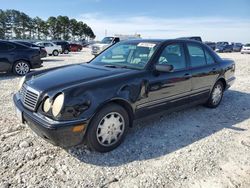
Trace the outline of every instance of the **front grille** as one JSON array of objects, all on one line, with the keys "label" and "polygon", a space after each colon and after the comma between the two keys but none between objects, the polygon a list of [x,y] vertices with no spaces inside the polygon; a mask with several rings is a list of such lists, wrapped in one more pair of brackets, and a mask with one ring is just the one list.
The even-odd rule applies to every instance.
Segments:
[{"label": "front grille", "polygon": [[35,110],[39,96],[39,92],[28,86],[24,84],[21,89],[20,92],[20,96],[22,104],[29,109],[33,111]]}]

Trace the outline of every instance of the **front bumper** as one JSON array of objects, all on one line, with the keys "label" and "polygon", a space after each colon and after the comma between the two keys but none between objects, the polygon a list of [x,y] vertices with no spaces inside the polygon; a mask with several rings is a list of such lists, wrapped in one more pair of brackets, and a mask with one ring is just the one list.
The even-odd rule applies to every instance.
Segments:
[{"label": "front bumper", "polygon": [[[88,122],[87,120],[62,121],[62,122],[50,120],[50,121],[41,115],[37,114],[39,113],[32,112],[26,109],[22,104],[19,98],[18,93],[13,96],[13,100],[16,107],[21,113],[22,119],[22,123],[27,123],[30,128],[39,136],[43,138],[54,145],[56,145],[65,148],[75,146],[83,143],[84,136],[86,131],[86,129]],[[80,125],[84,125],[84,129],[81,131],[75,132],[73,131],[74,127],[78,126]]]},{"label": "front bumper", "polygon": [[101,51],[102,50],[92,50],[92,55],[98,55]]},{"label": "front bumper", "polygon": [[250,54],[250,50],[241,50],[241,53],[244,54]]},{"label": "front bumper", "polygon": [[232,77],[226,81],[227,83],[226,89],[230,88],[235,82],[236,78],[234,76]]},{"label": "front bumper", "polygon": [[34,61],[30,64],[32,64],[32,69],[37,68],[39,68],[43,66],[42,63],[43,65],[43,61],[41,60],[36,60],[38,61]]}]

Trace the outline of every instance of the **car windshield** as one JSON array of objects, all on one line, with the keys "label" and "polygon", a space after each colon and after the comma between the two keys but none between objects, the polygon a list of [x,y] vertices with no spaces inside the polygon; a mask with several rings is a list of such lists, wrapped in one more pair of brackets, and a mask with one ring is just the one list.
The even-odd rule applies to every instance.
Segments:
[{"label": "car windshield", "polygon": [[246,44],[245,46],[248,47],[250,47],[250,44]]},{"label": "car windshield", "polygon": [[119,43],[113,46],[102,53],[90,62],[91,64],[100,65],[108,67],[118,68],[122,68],[139,69],[139,70],[144,69],[144,68],[152,56],[156,49],[158,45],[157,43],[153,42],[133,42],[129,43],[127,42],[125,43]]},{"label": "car windshield", "polygon": [[101,42],[101,43],[106,44],[110,44],[114,38],[115,37],[105,37]]}]

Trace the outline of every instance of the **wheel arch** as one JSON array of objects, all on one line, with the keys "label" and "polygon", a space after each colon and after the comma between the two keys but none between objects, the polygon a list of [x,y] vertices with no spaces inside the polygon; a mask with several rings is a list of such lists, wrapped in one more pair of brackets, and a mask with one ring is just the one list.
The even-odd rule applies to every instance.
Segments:
[{"label": "wheel arch", "polygon": [[120,98],[116,98],[109,100],[105,102],[98,106],[94,114],[91,119],[103,108],[107,105],[113,103],[118,105],[124,108],[128,114],[129,118],[129,127],[132,127],[134,118],[134,111],[131,105],[127,100]]},{"label": "wheel arch", "polygon": [[221,77],[215,82],[218,83],[216,82],[221,81],[223,85],[223,90],[225,90],[227,85],[225,78]]}]

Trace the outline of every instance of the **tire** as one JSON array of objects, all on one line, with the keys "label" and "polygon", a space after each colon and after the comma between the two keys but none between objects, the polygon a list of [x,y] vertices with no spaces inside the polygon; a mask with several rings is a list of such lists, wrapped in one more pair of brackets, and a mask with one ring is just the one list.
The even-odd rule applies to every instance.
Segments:
[{"label": "tire", "polygon": [[93,118],[93,119],[89,125],[89,127],[87,131],[86,140],[88,147],[92,150],[94,150],[98,152],[108,152],[114,149],[120,145],[124,139],[126,135],[128,129],[129,123],[129,117],[127,112],[124,108],[119,105],[111,103],[107,105],[98,112]]},{"label": "tire", "polygon": [[216,108],[221,102],[223,97],[224,91],[224,86],[222,82],[221,81],[217,81],[214,86],[209,98],[206,104],[205,105],[210,108]]},{"label": "tire", "polygon": [[59,51],[58,50],[54,50],[52,53],[53,56],[58,56],[59,55]]},{"label": "tire", "polygon": [[67,49],[65,49],[64,54],[69,54],[69,50]]},{"label": "tire", "polygon": [[78,47],[77,51],[80,52],[81,51]]},{"label": "tire", "polygon": [[30,65],[27,61],[21,60],[20,60],[16,62],[15,63],[13,67],[13,73],[19,76],[23,76],[30,72]]}]

